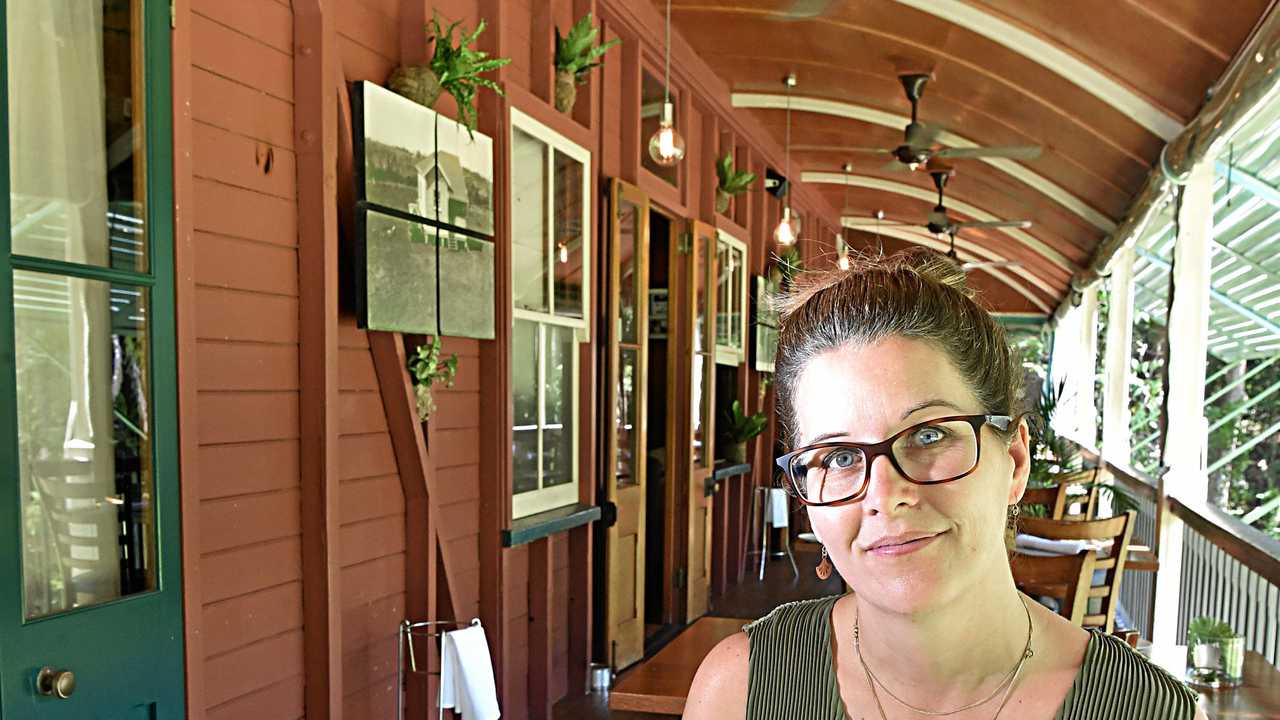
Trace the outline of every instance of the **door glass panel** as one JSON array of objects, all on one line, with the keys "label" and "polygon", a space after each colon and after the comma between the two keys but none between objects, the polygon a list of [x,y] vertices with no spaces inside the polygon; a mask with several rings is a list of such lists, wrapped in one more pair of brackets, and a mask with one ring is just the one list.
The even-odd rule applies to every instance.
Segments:
[{"label": "door glass panel", "polygon": [[569,328],[545,324],[545,423],[543,427],[543,487],[565,484],[572,481],[574,460],[573,443],[573,424],[575,415],[572,402],[574,397],[575,381],[574,365],[576,357],[575,331]]},{"label": "door glass panel", "polygon": [[703,464],[705,437],[703,396],[705,392],[704,377],[704,367],[706,363],[706,357],[700,353],[695,353],[692,358],[691,379],[691,407],[693,460],[696,467]]},{"label": "door glass panel", "polygon": [[512,344],[512,366],[514,415],[513,426],[513,493],[527,492],[538,489],[538,410],[539,394],[538,371],[538,327],[536,323],[517,319],[513,321]]},{"label": "door glass panel", "polygon": [[15,351],[19,441],[20,500],[23,540],[24,618],[31,619],[156,589],[152,406],[147,290],[139,287],[15,270],[14,277]]},{"label": "door glass panel", "polygon": [[9,138],[12,252],[18,254],[135,271],[147,270],[145,154],[145,133],[143,125],[140,2],[19,2],[6,4],[8,67]]},{"label": "door glass panel", "polygon": [[732,345],[731,330],[731,293],[730,286],[733,278],[729,266],[731,254],[731,249],[726,243],[717,242],[717,265],[719,269],[717,288],[717,297],[718,319],[716,325],[716,345]]},{"label": "door glass panel", "polygon": [[638,349],[621,346],[619,350],[619,360],[615,414],[615,428],[617,443],[617,454],[615,466],[615,477],[617,486],[633,485],[637,483],[636,466],[640,438],[637,417]]},{"label": "door glass panel", "polygon": [[555,149],[554,154],[554,235],[555,239],[554,276],[554,308],[557,315],[578,318],[583,318],[583,288],[585,272],[583,251],[585,236],[583,224],[584,214],[583,178],[584,170],[582,163]]},{"label": "door glass panel", "polygon": [[707,265],[706,247],[708,243],[707,239],[695,234],[693,241],[695,247],[691,288],[695,311],[695,318],[692,336],[692,348],[696,352],[705,350],[706,339],[704,335],[704,330],[706,323],[706,313],[707,297],[705,284]]},{"label": "door glass panel", "polygon": [[514,307],[543,312],[549,311],[547,278],[548,258],[548,227],[547,198],[548,176],[547,145],[516,127],[512,129],[512,262],[513,299]]},{"label": "door glass panel", "polygon": [[638,267],[637,246],[637,235],[639,231],[639,211],[637,206],[624,199],[618,199],[618,220],[617,261],[619,266],[618,309],[619,342],[630,343],[637,343],[637,273]]}]

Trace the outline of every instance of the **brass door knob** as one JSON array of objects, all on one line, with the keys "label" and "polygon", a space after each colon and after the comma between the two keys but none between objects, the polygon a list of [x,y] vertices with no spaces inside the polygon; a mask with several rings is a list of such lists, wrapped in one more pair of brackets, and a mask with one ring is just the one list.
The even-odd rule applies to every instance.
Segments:
[{"label": "brass door knob", "polygon": [[38,673],[36,679],[36,688],[41,695],[66,699],[72,695],[76,686],[76,680],[73,672],[69,670],[55,670],[49,667],[44,667]]}]

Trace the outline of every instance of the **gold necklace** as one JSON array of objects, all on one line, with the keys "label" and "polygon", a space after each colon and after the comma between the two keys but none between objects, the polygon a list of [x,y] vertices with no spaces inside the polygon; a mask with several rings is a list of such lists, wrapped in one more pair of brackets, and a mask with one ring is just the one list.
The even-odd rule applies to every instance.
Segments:
[{"label": "gold necklace", "polygon": [[1026,661],[1035,654],[1031,648],[1033,625],[1025,599],[1019,594],[1027,618],[1028,626],[1027,637],[1023,652],[1015,665],[1002,681],[988,696],[978,701],[953,710],[943,711],[933,711],[917,707],[901,699],[873,674],[860,651],[859,612],[855,611],[855,621],[853,632],[856,653],[867,677],[869,687],[882,719],[887,720],[876,690],[876,684],[884,689],[887,694],[903,706],[919,714],[930,716],[943,716],[952,715],[987,703],[1004,689],[1004,696],[993,718],[995,720],[1007,702],[1017,678]]}]

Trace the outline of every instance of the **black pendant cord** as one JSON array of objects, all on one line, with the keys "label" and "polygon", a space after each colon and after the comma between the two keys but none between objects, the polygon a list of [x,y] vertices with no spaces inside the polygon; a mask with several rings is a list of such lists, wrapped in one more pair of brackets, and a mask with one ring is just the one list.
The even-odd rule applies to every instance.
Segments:
[{"label": "black pendant cord", "polygon": [[[442,333],[441,282],[441,258],[440,247],[442,243],[442,228],[436,226],[435,231],[435,290],[436,340],[439,341]],[[433,168],[434,182],[433,190],[435,214],[434,219],[439,223],[440,207],[440,164],[441,156],[438,131],[439,123],[439,115],[435,114],[433,128],[433,146],[435,150],[435,163]]]}]

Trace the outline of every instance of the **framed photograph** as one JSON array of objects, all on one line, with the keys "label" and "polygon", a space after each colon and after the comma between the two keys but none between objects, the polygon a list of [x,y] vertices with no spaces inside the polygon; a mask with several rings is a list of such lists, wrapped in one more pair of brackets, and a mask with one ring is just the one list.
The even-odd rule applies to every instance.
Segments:
[{"label": "framed photograph", "polygon": [[465,126],[373,83],[357,82],[352,90],[356,206],[355,292],[359,325],[367,329],[490,339],[494,337],[493,166],[493,140],[480,133],[469,134]]}]

